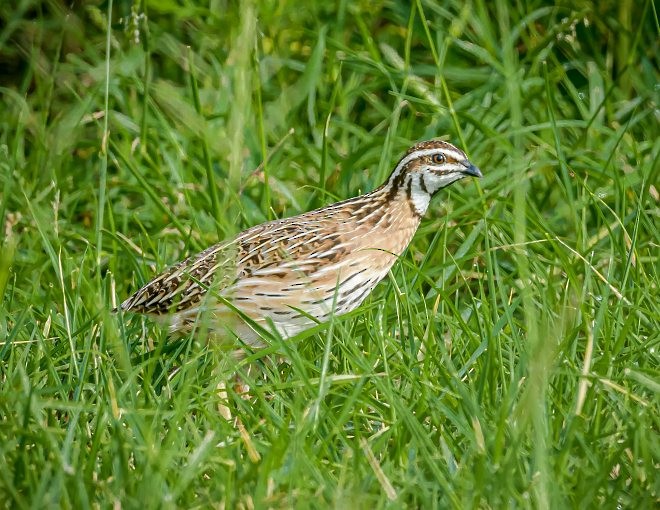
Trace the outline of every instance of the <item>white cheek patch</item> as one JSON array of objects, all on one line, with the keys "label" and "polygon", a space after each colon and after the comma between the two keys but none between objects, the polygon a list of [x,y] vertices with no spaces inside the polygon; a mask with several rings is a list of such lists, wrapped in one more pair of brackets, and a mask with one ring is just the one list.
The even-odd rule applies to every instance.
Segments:
[{"label": "white cheek patch", "polygon": [[416,212],[420,215],[424,215],[429,205],[431,199],[431,195],[417,186],[413,186],[411,193],[411,199]]},{"label": "white cheek patch", "polygon": [[431,195],[440,189],[447,186],[456,181],[464,177],[461,173],[456,173],[440,174],[428,172],[423,174],[424,184],[427,191]]},{"label": "white cheek patch", "polygon": [[411,175],[412,182],[410,189],[410,199],[416,211],[419,215],[424,215],[428,208],[433,194],[438,190],[449,185],[454,182],[464,177],[459,173],[442,174],[442,175],[427,172]]},{"label": "white cheek patch", "polygon": [[409,178],[412,179],[410,190],[410,199],[416,212],[420,215],[425,214],[431,199],[431,194],[426,184],[425,174],[417,174]]}]

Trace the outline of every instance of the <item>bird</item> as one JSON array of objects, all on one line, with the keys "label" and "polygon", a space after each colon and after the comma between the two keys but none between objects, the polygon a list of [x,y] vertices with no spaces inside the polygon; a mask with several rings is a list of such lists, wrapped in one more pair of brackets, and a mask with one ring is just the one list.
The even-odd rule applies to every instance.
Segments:
[{"label": "bird", "polygon": [[387,274],[411,241],[434,195],[440,190],[466,177],[483,177],[479,168],[471,163],[464,152],[446,141],[433,139],[416,143],[405,152],[383,184],[371,192],[298,215],[259,224],[241,232],[232,239],[220,242],[171,266],[122,302],[119,308],[124,312],[144,314],[167,322],[171,333],[188,334],[204,322],[206,332],[211,338],[240,340],[252,348],[265,348],[264,329],[286,339],[329,319],[355,310]]}]

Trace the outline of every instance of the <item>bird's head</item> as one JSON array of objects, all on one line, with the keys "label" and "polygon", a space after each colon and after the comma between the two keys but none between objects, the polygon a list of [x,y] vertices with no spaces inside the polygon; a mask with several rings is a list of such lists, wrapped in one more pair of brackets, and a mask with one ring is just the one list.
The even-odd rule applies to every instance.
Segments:
[{"label": "bird's head", "polygon": [[439,190],[465,177],[482,177],[481,171],[469,161],[464,152],[451,144],[440,140],[429,140],[417,144],[410,148],[399,162],[390,176],[386,185],[390,188],[392,193],[401,197],[403,192],[413,205],[418,214],[423,215],[428,207],[431,198]]}]

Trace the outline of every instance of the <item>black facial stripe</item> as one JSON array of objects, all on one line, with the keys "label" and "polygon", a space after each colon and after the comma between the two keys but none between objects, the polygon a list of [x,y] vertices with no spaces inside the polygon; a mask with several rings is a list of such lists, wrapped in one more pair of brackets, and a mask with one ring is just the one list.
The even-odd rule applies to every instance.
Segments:
[{"label": "black facial stripe", "polygon": [[426,193],[428,193],[428,190],[425,181],[425,177],[423,174],[419,176],[419,180],[421,189]]}]

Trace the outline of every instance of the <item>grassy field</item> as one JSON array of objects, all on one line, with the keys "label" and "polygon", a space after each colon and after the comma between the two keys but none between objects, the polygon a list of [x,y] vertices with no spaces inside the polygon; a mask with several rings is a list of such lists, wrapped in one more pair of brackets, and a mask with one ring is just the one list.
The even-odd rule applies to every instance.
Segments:
[{"label": "grassy field", "polygon": [[[660,496],[659,120],[659,26],[657,6],[649,0],[546,2],[469,1],[305,2],[81,2],[12,0],[0,4],[0,505],[5,508],[320,508],[657,508]],[[197,338],[170,339],[163,328],[142,317],[110,313],[115,305],[169,264],[259,222],[295,214],[376,188],[411,143],[440,135],[462,147],[485,174],[483,180],[468,179],[439,194],[406,254],[358,311],[250,355],[234,367],[225,348]],[[236,370],[252,385],[248,401],[229,391],[229,405],[243,427],[220,417],[217,386]]]}]

